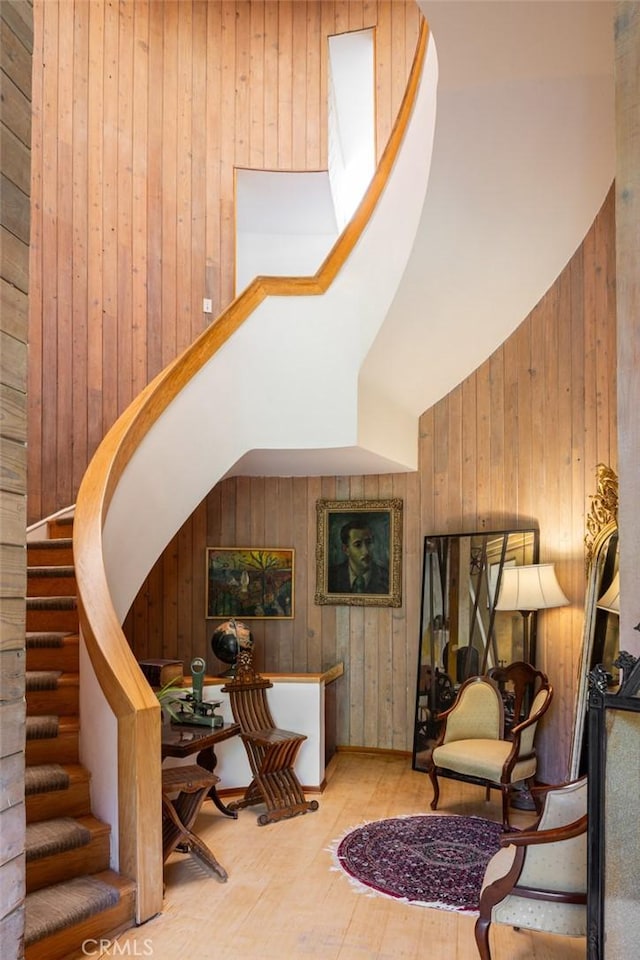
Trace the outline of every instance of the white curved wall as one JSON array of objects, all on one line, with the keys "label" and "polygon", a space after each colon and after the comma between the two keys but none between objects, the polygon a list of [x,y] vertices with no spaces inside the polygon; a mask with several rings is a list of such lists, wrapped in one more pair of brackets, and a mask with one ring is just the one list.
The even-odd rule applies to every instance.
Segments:
[{"label": "white curved wall", "polygon": [[[445,2],[420,0],[419,4],[432,29],[440,65],[437,120],[430,181],[414,250],[396,297],[361,373],[362,384],[385,384],[386,401],[418,417],[471,373],[513,332],[558,277],[588,231],[612,183],[615,170],[613,4],[594,2]],[[398,376],[384,378],[390,367]]]}]

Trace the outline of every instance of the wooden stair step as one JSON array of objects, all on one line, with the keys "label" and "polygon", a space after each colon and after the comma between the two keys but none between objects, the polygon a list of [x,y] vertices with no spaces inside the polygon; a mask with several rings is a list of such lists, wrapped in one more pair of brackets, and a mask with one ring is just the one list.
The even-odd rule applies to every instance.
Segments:
[{"label": "wooden stair step", "polygon": [[[78,764],[62,764],[61,766],[68,776],[68,786],[63,788],[44,790],[40,792],[30,793],[25,796],[26,822],[28,823],[60,817],[80,817],[91,813],[90,796],[90,777],[86,768]],[[36,765],[25,768],[25,779],[29,778],[29,770],[37,770],[42,765]]]},{"label": "wooden stair step", "polygon": [[[25,914],[29,931],[34,932],[33,924],[44,917],[47,921],[25,945],[26,960],[67,960],[86,956],[85,943],[107,942],[135,924],[135,883],[109,870],[111,827],[91,815],[90,774],[78,761],[79,720],[79,623],[76,594],[77,588],[73,563],[72,516],[49,522],[49,539],[27,543],[26,683],[27,725],[25,784],[28,790],[25,800],[27,828],[26,843],[26,885]],[[84,908],[87,890],[94,891],[96,879],[110,886],[111,901]]]},{"label": "wooden stair step", "polygon": [[[29,689],[29,674],[33,672],[28,671],[26,675],[27,688],[25,693],[28,715],[34,716],[39,715],[78,716],[79,711],[79,674],[61,674],[59,678],[55,689]],[[38,674],[43,672],[34,672]]]},{"label": "wooden stair step", "polygon": [[75,596],[77,592],[77,587],[75,575],[75,569],[73,565],[53,565],[35,566],[29,565],[27,569],[27,596],[34,597],[40,597]]},{"label": "wooden stair step", "polygon": [[[76,923],[68,923],[62,928],[37,941],[25,944],[25,960],[60,960],[75,955],[82,956],[82,945],[87,941],[104,939],[111,940],[120,933],[134,925],[135,907],[135,883],[112,871],[108,870],[95,874],[93,878],[101,880],[118,891],[119,898],[115,904]],[[26,896],[25,911],[27,919],[36,901],[37,893]],[[42,907],[36,907],[39,913]],[[61,892],[65,885],[60,885]]]},{"label": "wooden stair step", "polygon": [[[25,761],[28,766],[39,765],[49,762],[63,764],[78,764],[78,758],[79,722],[76,716],[62,717],[47,714],[27,717],[27,733],[25,749]],[[55,734],[46,733],[41,736],[34,735],[38,725],[38,721],[47,719],[55,722],[56,730]]]},{"label": "wooden stair step", "polygon": [[63,674],[62,670],[52,669],[46,670],[29,670],[25,672],[25,688],[27,692],[43,690],[55,690]]},{"label": "wooden stair step", "polygon": [[36,566],[53,565],[73,565],[73,542],[71,538],[67,537],[50,540],[27,541],[27,564]]},{"label": "wooden stair step", "polygon": [[56,597],[28,597],[26,603],[26,632],[53,631],[61,631],[73,633],[79,633],[79,620],[77,608],[76,597],[58,596]]},{"label": "wooden stair step", "polygon": [[[59,818],[49,821],[40,821],[27,825],[25,850],[26,854],[26,887],[27,893],[83,875],[94,873],[109,869],[110,841],[110,826],[91,816],[84,816],[76,818]],[[45,855],[35,856],[37,848],[33,834],[43,831],[49,834],[61,833],[60,849]],[[75,845],[64,848],[62,845],[68,837],[75,839]]]},{"label": "wooden stair step", "polygon": [[74,516],[65,516],[56,518],[48,521],[48,534],[50,539],[63,539],[70,538],[72,535]]},{"label": "wooden stair step", "polygon": [[78,632],[50,631],[26,633],[26,670],[35,670],[58,669],[68,673],[77,673],[79,666],[79,637]]}]

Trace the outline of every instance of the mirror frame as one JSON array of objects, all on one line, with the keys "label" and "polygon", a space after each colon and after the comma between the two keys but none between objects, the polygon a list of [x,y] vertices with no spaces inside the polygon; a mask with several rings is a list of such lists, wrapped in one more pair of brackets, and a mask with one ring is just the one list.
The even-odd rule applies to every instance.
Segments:
[{"label": "mirror frame", "polygon": [[[435,534],[429,534],[424,537],[421,592],[420,631],[418,644],[413,735],[412,769],[426,773],[426,764],[418,761],[418,755],[428,752],[438,715],[451,705],[462,680],[486,672],[491,667],[498,667],[502,661],[492,663],[491,656],[498,656],[496,625],[498,616],[504,625],[504,618],[515,615],[511,611],[495,611],[503,565],[512,562],[538,563],[540,534],[536,526],[505,529]],[[473,651],[478,654],[478,664],[470,655],[452,664],[443,660],[441,669],[442,645],[445,640],[460,650],[468,649],[468,642],[459,647],[455,629],[458,614],[450,613],[451,629],[448,622],[440,627],[435,624],[448,612],[442,593],[442,584],[455,587],[458,567],[455,562],[451,571],[451,557],[461,554],[459,545],[462,540],[477,541],[470,553],[472,565],[480,560],[481,574],[480,581],[473,581],[472,606],[469,610],[469,619],[476,635],[476,622],[481,609],[484,625],[479,628],[484,641],[484,651],[473,643]],[[535,656],[537,614],[533,611],[529,620],[531,661]],[[521,659],[517,638],[511,637],[510,662]],[[430,634],[435,658],[424,649],[428,623],[434,624]],[[493,563],[487,550],[495,540],[499,545],[501,537],[502,545],[498,547],[497,564]],[[517,614],[522,623],[522,638],[526,635],[524,618]],[[493,565],[499,565],[499,572],[491,572]],[[442,636],[434,638],[442,629]],[[509,537],[514,538],[509,547]],[[480,550],[481,557],[474,556]],[[462,665],[463,675],[459,675]]]},{"label": "mirror frame", "polygon": [[587,585],[585,596],[585,608],[581,655],[578,671],[575,718],[571,746],[569,778],[575,781],[585,769],[586,753],[586,717],[588,702],[589,674],[596,665],[594,661],[595,636],[599,613],[597,601],[608,584],[603,585],[603,577],[612,537],[618,537],[618,479],[616,473],[609,467],[603,464],[597,464],[597,492],[592,497],[592,507],[586,519],[587,533],[585,537]]}]

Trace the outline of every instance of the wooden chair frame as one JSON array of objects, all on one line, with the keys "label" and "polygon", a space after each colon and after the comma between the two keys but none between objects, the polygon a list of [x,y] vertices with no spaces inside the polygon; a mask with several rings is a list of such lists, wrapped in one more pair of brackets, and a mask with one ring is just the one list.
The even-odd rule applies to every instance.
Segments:
[{"label": "wooden chair frame", "polygon": [[[542,691],[546,691],[546,697],[540,707],[521,722],[512,727],[508,734],[504,735],[504,706],[502,712],[502,725],[497,739],[511,741],[511,748],[504,761],[499,780],[494,780],[462,773],[437,765],[432,758],[429,763],[428,773],[432,783],[434,796],[430,807],[435,811],[439,800],[440,791],[438,777],[442,777],[474,783],[485,787],[487,800],[491,789],[500,789],[502,796],[502,812],[503,826],[506,831],[511,829],[509,821],[509,797],[514,785],[512,775],[516,764],[535,757],[535,749],[522,753],[522,736],[532,725],[537,724],[549,707],[553,694],[553,689],[543,672],[531,668],[535,674],[538,685],[535,695]],[[498,683],[489,676],[470,678],[461,685],[456,700],[450,709],[439,715],[439,720],[444,721],[437,741],[434,746],[433,751],[446,742],[447,732],[447,720],[461,705],[466,689],[473,684],[484,683],[492,685],[500,696]],[[513,674],[514,678],[528,674],[520,668],[528,665],[519,662],[513,666],[518,668]],[[517,692],[518,711],[524,699],[524,692]],[[533,776],[525,780],[527,787],[531,790],[533,786]]]},{"label": "wooden chair frame", "polygon": [[280,729],[276,727],[269,709],[265,692],[274,685],[255,672],[250,651],[240,651],[236,677],[222,688],[223,692],[228,692],[233,716],[240,725],[240,736],[245,746],[253,778],[241,799],[228,804],[228,809],[235,810],[261,803],[266,805],[268,811],[259,815],[258,824],[263,825],[318,809],[318,801],[307,801],[294,769],[295,762],[306,735]]},{"label": "wooden chair frame", "polygon": [[216,775],[196,765],[182,765],[162,769],[162,795],[163,863],[176,848],[192,854],[214,873],[221,882],[226,881],[228,875],[209,848],[192,829],[203,803],[209,792],[219,780]]},{"label": "wooden chair frame", "polygon": [[[526,899],[560,903],[584,905],[586,916],[587,893],[521,885],[518,882],[524,869],[527,849],[537,845],[561,842],[575,838],[586,832],[589,817],[586,813],[579,818],[563,826],[540,830],[535,828],[525,831],[505,833],[500,840],[501,847],[512,845],[516,847],[515,857],[509,870],[500,878],[483,889],[479,906],[479,914],[474,930],[477,947],[481,960],[491,960],[489,933],[493,908],[509,895]],[[540,803],[540,796],[563,787],[547,786],[534,790]]]}]

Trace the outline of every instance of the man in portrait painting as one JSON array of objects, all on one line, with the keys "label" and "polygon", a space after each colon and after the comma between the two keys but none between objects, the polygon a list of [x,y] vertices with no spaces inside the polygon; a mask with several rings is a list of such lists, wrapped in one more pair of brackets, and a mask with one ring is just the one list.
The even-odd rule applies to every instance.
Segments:
[{"label": "man in portrait painting", "polygon": [[345,557],[343,561],[328,568],[328,589],[329,593],[384,594],[389,592],[389,570],[374,560],[374,536],[371,526],[366,517],[348,520],[340,529],[340,538],[341,550]]}]

